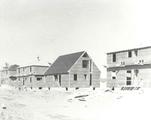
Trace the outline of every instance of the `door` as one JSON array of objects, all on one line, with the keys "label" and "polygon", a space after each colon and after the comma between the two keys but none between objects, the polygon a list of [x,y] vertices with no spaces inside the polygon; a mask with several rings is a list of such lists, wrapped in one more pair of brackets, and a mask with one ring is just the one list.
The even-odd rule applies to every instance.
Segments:
[{"label": "door", "polygon": [[90,84],[88,85],[92,86],[92,74],[90,74]]}]

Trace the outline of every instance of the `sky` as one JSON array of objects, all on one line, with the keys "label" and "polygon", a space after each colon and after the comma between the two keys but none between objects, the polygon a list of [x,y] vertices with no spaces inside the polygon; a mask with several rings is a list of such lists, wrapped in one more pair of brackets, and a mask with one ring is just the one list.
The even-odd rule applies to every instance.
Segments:
[{"label": "sky", "polygon": [[150,8],[151,0],[85,0],[0,0],[0,66],[4,66],[6,62],[12,64],[26,65],[33,62],[37,61],[37,55],[43,63],[53,63],[56,58],[60,55],[65,54],[81,51],[87,51],[97,65],[102,71],[102,76],[105,76],[105,68],[102,67],[106,64],[106,53],[108,52],[121,50],[126,49],[139,47],[150,46],[151,44],[151,6]]}]

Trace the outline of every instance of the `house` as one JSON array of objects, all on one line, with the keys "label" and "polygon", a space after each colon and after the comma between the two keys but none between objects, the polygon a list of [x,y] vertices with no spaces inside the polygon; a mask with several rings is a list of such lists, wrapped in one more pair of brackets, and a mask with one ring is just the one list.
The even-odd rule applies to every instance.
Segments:
[{"label": "house", "polygon": [[149,47],[144,47],[131,49],[119,51],[107,53],[107,62],[108,66],[107,71],[107,86],[109,87],[113,87],[130,86],[134,86],[147,87],[151,87],[151,46],[147,46]]},{"label": "house", "polygon": [[44,78],[44,74],[49,67],[50,66],[36,65],[28,65],[30,66],[19,67],[17,70],[17,77],[18,87],[21,88],[23,86],[27,88],[36,88],[41,89],[46,86],[46,84]]},{"label": "house", "polygon": [[100,87],[100,71],[91,58],[85,51],[81,51],[83,52],[80,52],[64,55],[58,57],[55,61],[49,68],[45,73],[45,79],[47,83],[47,85],[49,89],[52,87],[61,87],[66,88],[67,91],[68,89],[69,88],[77,88],[75,89],[82,88],[87,88],[91,86],[92,87],[95,89],[96,87]]},{"label": "house", "polygon": [[3,68],[0,72],[0,78],[1,84],[8,84],[14,86],[15,83],[13,82],[18,78],[16,76],[17,72],[17,68],[20,66],[15,64],[13,65],[8,66],[10,65],[8,65],[4,67]]}]

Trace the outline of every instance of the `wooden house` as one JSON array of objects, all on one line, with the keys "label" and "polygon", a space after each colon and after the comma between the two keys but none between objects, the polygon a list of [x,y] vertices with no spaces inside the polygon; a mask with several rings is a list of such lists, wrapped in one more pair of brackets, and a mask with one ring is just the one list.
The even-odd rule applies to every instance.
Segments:
[{"label": "wooden house", "polygon": [[107,53],[107,62],[108,66],[107,71],[107,86],[110,87],[114,87],[131,86],[150,87],[151,87],[151,46],[147,46],[149,47],[144,47],[131,49],[119,51]]},{"label": "wooden house", "polygon": [[85,51],[81,51],[83,52],[79,52],[65,55],[59,56],[56,60],[49,68],[45,73],[45,79],[47,83],[48,88],[55,87],[63,87],[67,89],[70,88],[77,88],[75,89],[81,88],[85,88],[92,87],[95,89],[96,87],[100,87],[100,71],[91,58]]},{"label": "wooden house", "polygon": [[32,88],[30,89],[34,88],[43,89],[41,88],[46,87],[46,84],[44,78],[44,74],[49,67],[50,66],[35,65],[28,65],[30,66],[19,67],[17,70],[17,80],[18,84],[16,84],[18,88],[19,87],[22,88],[20,87]]}]

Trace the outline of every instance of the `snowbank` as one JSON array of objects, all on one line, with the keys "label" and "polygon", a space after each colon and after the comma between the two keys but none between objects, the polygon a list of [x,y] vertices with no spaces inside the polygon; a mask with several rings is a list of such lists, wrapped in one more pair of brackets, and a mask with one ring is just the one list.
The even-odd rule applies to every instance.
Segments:
[{"label": "snowbank", "polygon": [[5,104],[7,108],[3,110],[1,106],[0,120],[56,120],[101,120],[99,119],[111,120],[115,119],[118,120],[135,119],[139,120],[145,118],[145,120],[150,118],[150,110],[147,111],[151,104],[150,103],[151,99],[150,95],[151,91],[150,89],[146,89],[141,91],[122,91],[118,90],[112,91],[105,91],[105,89],[98,89],[94,90],[90,89],[79,89],[77,90],[73,89],[69,89],[69,91],[65,91],[65,89],[60,89],[42,90],[19,91],[8,86],[4,86],[0,88],[0,105]]}]

